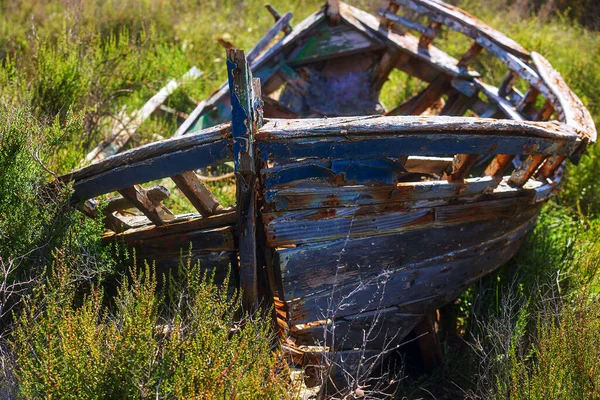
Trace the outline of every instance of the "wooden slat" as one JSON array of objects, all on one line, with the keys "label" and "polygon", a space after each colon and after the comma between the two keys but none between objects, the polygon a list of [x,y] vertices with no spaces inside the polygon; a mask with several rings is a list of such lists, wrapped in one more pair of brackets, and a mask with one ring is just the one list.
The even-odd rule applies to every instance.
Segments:
[{"label": "wooden slat", "polygon": [[477,160],[479,156],[478,154],[457,154],[454,158],[452,165],[451,171],[448,175],[448,179],[452,181],[460,181],[464,180],[473,166]]},{"label": "wooden slat", "polygon": [[430,38],[434,38],[437,36],[437,32],[433,29],[429,27],[424,26],[417,22],[400,16],[391,11],[387,9],[379,8],[376,13],[383,18],[397,24],[412,30],[414,30],[425,36]]},{"label": "wooden slat", "polygon": [[514,155],[504,154],[499,154],[494,157],[484,172],[484,176],[489,176],[497,178],[501,178],[506,171],[510,166],[512,161],[515,157]]},{"label": "wooden slat", "polygon": [[553,176],[555,172],[563,163],[566,157],[562,156],[552,156],[547,159],[539,170],[538,175],[541,179],[545,179]]},{"label": "wooden slat", "polygon": [[[279,13],[275,8],[268,4],[266,4],[265,7],[268,11],[273,17],[275,21],[276,22],[277,22],[281,19],[281,15]],[[292,32],[292,26],[288,24],[282,28],[282,30],[285,34],[286,35]]]},{"label": "wooden slat", "polygon": [[289,27],[289,23],[293,17],[292,13],[288,12],[284,16],[279,18],[274,25],[260,40],[250,51],[247,56],[248,63],[251,63],[266,49],[271,42],[278,34],[284,30]]},{"label": "wooden slat", "polygon": [[153,201],[149,198],[145,190],[140,185],[135,185],[131,187],[120,189],[119,192],[122,196],[128,200],[137,208],[152,222],[156,225],[162,225],[171,220],[174,219],[174,215],[163,205],[159,202]]},{"label": "wooden slat", "polygon": [[518,57],[527,59],[530,53],[517,43],[500,32],[492,28],[478,19],[449,4],[433,0],[394,0],[394,2],[409,8],[416,12],[444,25],[451,29],[464,34],[474,39],[484,37],[502,49]]},{"label": "wooden slat", "polygon": [[386,26],[382,26],[377,18],[365,12],[341,2],[340,7],[340,11],[343,19],[347,16],[358,20],[363,26],[403,52],[407,54],[412,58],[424,61],[445,74],[453,76],[460,76],[464,77],[475,76],[479,76],[476,72],[470,71],[466,68],[457,66],[458,61],[442,51],[431,45],[425,53],[419,45],[419,39],[416,37],[407,33],[401,34],[388,30]]},{"label": "wooden slat", "polygon": [[215,213],[219,208],[220,206],[217,199],[210,191],[200,180],[196,174],[192,171],[188,171],[181,174],[175,175],[171,177],[177,186],[202,216],[208,216]]},{"label": "wooden slat", "polygon": [[[137,207],[130,200],[122,196],[118,196],[107,199],[107,203],[103,210],[104,214],[111,214],[116,211],[126,210],[130,208]],[[169,190],[163,186],[159,185],[144,190],[145,194],[151,201],[156,202],[160,202],[166,199],[170,196]]]},{"label": "wooden slat", "polygon": [[444,76],[440,76],[430,84],[422,91],[414,97],[407,100],[395,108],[387,112],[385,116],[412,115],[419,115],[430,107],[443,95],[450,89],[450,82],[448,78]]},{"label": "wooden slat", "polygon": [[419,201],[463,196],[467,197],[481,194],[492,189],[498,185],[498,179],[487,177],[482,178],[469,178],[464,181],[454,182],[444,180],[438,181],[402,182],[392,185],[365,186],[361,185],[336,187],[314,187],[276,188],[265,191],[265,210],[272,211],[299,210],[317,208],[325,208],[341,206],[356,206],[388,203],[415,202]]},{"label": "wooden slat", "polygon": [[182,84],[196,79],[203,74],[195,66],[183,75],[179,81],[175,80],[170,81],[140,109],[135,111],[130,116],[124,116],[124,120],[120,122],[112,134],[86,156],[86,161],[97,162],[113,155],[119,152],[120,150],[129,140],[135,133],[141,124],[148,118],[166,101],[167,97],[171,94]]},{"label": "wooden slat", "polygon": [[539,166],[544,162],[546,156],[538,154],[528,156],[526,160],[517,168],[513,172],[508,182],[518,187],[522,187],[534,174]]},{"label": "wooden slat", "polygon": [[390,74],[398,60],[399,56],[399,52],[397,49],[389,48],[384,54],[380,60],[376,69],[373,75],[372,82],[372,88],[375,92],[379,91],[387,80]]},{"label": "wooden slat", "polygon": [[[554,108],[558,111],[560,120],[571,126],[581,131],[582,135],[587,138],[590,142],[595,142],[597,134],[594,122],[589,112],[575,93],[571,91],[560,74],[554,70],[548,61],[538,53],[532,51],[532,59],[542,80],[549,89],[554,95],[556,100],[553,104]],[[551,101],[554,98],[548,97]]]},{"label": "wooden slat", "polygon": [[524,119],[509,101],[499,95],[498,89],[492,86],[485,83],[478,79],[473,80],[480,91],[481,90],[486,96],[490,102],[498,106],[498,107],[506,117],[516,121],[523,121]]},{"label": "wooden slat", "polygon": [[458,65],[462,66],[466,66],[472,63],[475,59],[481,52],[483,48],[482,46],[475,42],[471,46],[460,59]]},{"label": "wooden slat", "polygon": [[227,52],[227,59],[230,94],[230,100],[232,107],[232,132],[234,148],[234,162],[236,174],[236,205],[238,213],[239,245],[239,270],[243,304],[247,310],[254,310],[258,305],[258,259],[256,237],[257,194],[256,165],[254,143],[254,136],[262,124],[260,82],[253,79],[243,51],[230,48]]}]

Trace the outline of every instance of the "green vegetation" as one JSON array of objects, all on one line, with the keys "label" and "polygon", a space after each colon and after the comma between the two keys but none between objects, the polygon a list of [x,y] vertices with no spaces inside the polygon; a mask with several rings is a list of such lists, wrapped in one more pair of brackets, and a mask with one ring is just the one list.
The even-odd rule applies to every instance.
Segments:
[{"label": "green vegetation", "polygon": [[[0,388],[3,397],[139,398],[143,397],[214,398],[282,398],[294,395],[271,336],[269,321],[241,318],[237,295],[226,294],[209,282],[197,283],[197,266],[183,266],[185,279],[156,290],[157,278],[151,268],[132,268],[128,274],[117,274],[114,261],[100,245],[101,224],[73,211],[65,202],[66,194],[45,185],[56,175],[78,167],[90,147],[99,142],[111,116],[137,109],[170,79],[179,77],[194,64],[205,73],[197,82],[178,89],[165,104],[187,113],[225,79],[224,51],[215,38],[222,37],[248,50],[273,23],[260,1],[205,1],[111,0],[103,2],[0,1],[0,286],[0,326],[0,341],[2,369]],[[468,290],[454,306],[459,316],[461,337],[445,341],[446,366],[432,375],[402,379],[399,398],[448,398],[580,399],[600,397],[600,306],[600,189],[596,175],[600,169],[600,147],[596,146],[577,166],[569,165],[563,192],[545,208],[534,232],[528,237],[519,255],[501,270]],[[544,54],[580,96],[600,125],[600,35],[581,26],[576,19],[594,28],[593,0],[555,1],[556,10],[541,1],[478,1],[462,0],[459,5],[504,32],[527,48]],[[417,80],[395,73],[382,92],[383,103],[393,104],[422,88]],[[172,135],[177,121],[153,117],[143,124],[131,147]],[[280,11],[293,11],[296,23],[322,4],[316,0],[289,2],[277,0],[270,3]],[[490,82],[500,83],[506,70],[496,61],[482,56],[474,67]],[[457,57],[469,43],[456,34],[447,34],[437,45]],[[230,185],[219,183],[216,192],[224,205],[235,201]],[[108,277],[122,281],[115,297],[101,289]],[[366,0],[350,1],[368,11],[379,5]],[[180,213],[187,210],[175,203],[167,205]]]}]

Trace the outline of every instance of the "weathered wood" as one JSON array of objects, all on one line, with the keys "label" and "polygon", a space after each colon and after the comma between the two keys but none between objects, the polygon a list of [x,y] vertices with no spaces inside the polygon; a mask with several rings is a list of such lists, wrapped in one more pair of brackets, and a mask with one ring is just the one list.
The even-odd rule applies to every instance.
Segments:
[{"label": "weathered wood", "polygon": [[383,43],[377,38],[372,38],[357,30],[345,23],[332,26],[328,25],[326,22],[322,22],[315,30],[314,34],[310,37],[304,40],[303,44],[295,49],[288,57],[287,62],[293,66],[297,66],[318,61],[326,60],[379,49],[383,47]]},{"label": "weathered wood", "polygon": [[238,214],[239,242],[239,271],[243,303],[247,310],[254,310],[258,305],[258,259],[256,237],[257,194],[256,165],[254,143],[256,133],[262,124],[262,105],[259,81],[253,79],[243,51],[231,49],[227,51],[227,59],[230,94],[230,100],[232,107],[232,133],[234,148],[234,163],[236,175],[236,202]]},{"label": "weathered wood", "polygon": [[420,348],[421,359],[428,370],[432,370],[442,365],[443,364],[443,360],[441,348],[434,326],[433,321],[429,315],[426,315],[415,327],[414,331]]},{"label": "weathered wood", "polygon": [[214,195],[210,191],[200,180],[196,174],[192,171],[188,171],[181,174],[175,175],[171,177],[177,186],[202,216],[207,216],[213,214],[218,210],[220,206],[218,201]]},{"label": "weathered wood", "polygon": [[541,167],[538,172],[538,177],[542,179],[546,179],[553,176],[555,172],[563,163],[566,157],[562,156],[551,156],[545,161]]},{"label": "weathered wood", "polygon": [[502,49],[518,57],[526,59],[529,58],[529,52],[513,40],[474,17],[459,9],[449,4],[432,0],[394,0],[395,3],[405,6],[418,13],[446,26],[451,29],[464,34],[474,39],[484,37]]},{"label": "weathered wood", "polygon": [[[102,211],[106,214],[111,214],[116,211],[126,210],[127,209],[137,207],[129,199],[122,196],[117,196],[108,199],[106,205]],[[170,194],[169,190],[163,186],[159,185],[144,190],[145,194],[152,202],[157,203],[162,201],[168,198]]]},{"label": "weathered wood", "polygon": [[440,175],[444,173],[452,163],[453,159],[452,157],[431,157],[409,156],[404,166],[408,172],[428,174],[433,174]]},{"label": "weathered wood", "polygon": [[222,227],[232,225],[236,222],[237,218],[235,211],[228,211],[223,213],[207,217],[198,218],[197,215],[187,219],[160,226],[154,225],[131,229],[118,234],[108,233],[103,236],[103,243],[106,244],[116,240],[122,240],[128,243],[133,243],[149,239],[158,238],[167,235],[172,235],[181,234],[186,232],[197,231],[205,229]]},{"label": "weathered wood", "polygon": [[380,60],[376,70],[373,75],[372,82],[372,89],[375,91],[379,91],[387,80],[390,74],[398,60],[399,56],[399,51],[390,47],[384,54]]},{"label": "weathered wood", "polygon": [[[339,280],[323,290],[302,298],[286,297],[289,320],[292,325],[303,324],[330,318],[337,318],[370,310],[383,309],[395,304],[399,305],[401,312],[430,312],[452,300],[472,283],[512,257],[518,249],[517,245],[533,225],[535,217],[540,210],[537,205],[532,219],[524,223],[520,214],[520,222],[499,220],[497,224],[503,234],[497,233],[491,241],[479,241],[473,246],[451,251],[441,256],[421,259],[398,269],[397,260],[395,269],[390,271],[371,258],[365,263],[358,260],[361,254],[365,255],[365,247],[361,252],[349,251],[346,243],[343,261],[352,258],[352,262],[342,261],[344,268],[337,268],[333,275],[339,279],[339,274],[351,266],[357,265],[352,270],[362,272],[368,269],[372,270],[370,278]],[[318,262],[321,269],[326,257],[327,247],[322,245]],[[317,276],[312,269],[313,277],[309,280],[320,279],[327,275]],[[284,285],[294,282],[284,277]],[[378,250],[384,250],[378,239],[377,244]],[[339,252],[331,255],[339,259]],[[305,282],[297,281],[295,286]],[[305,267],[315,263],[305,263]],[[393,258],[398,259],[397,253]]]},{"label": "weathered wood", "polygon": [[151,221],[156,225],[162,225],[171,220],[174,219],[174,215],[163,205],[160,202],[154,201],[149,197],[145,189],[138,185],[136,185],[126,188],[120,189],[119,193],[137,208]]},{"label": "weathered wood", "polygon": [[385,26],[381,26],[377,18],[363,11],[357,9],[344,3],[340,3],[340,11],[343,19],[347,15],[359,21],[365,27],[383,39],[411,57],[424,61],[446,75],[466,77],[473,76],[479,76],[475,71],[470,71],[466,68],[457,66],[458,61],[437,48],[433,46],[428,47],[427,51],[422,51],[422,47],[419,46],[419,39],[412,35],[408,34],[400,34],[387,29]]},{"label": "weathered wood", "polygon": [[420,38],[419,39],[419,47],[421,47],[427,49],[431,44],[440,31],[442,26],[441,24],[435,21],[430,21],[428,27],[433,33],[434,31],[434,35],[421,34]]},{"label": "weathered wood", "polygon": [[517,168],[513,172],[508,182],[519,187],[523,186],[535,173],[538,167],[543,163],[547,156],[540,154],[535,154],[527,157],[527,159]]},{"label": "weathered wood", "polygon": [[297,345],[315,346],[321,344],[332,347],[337,350],[352,349],[363,346],[367,349],[386,351],[395,349],[401,341],[415,326],[424,316],[420,314],[399,313],[397,307],[390,308],[343,317],[333,322],[317,325],[310,324],[305,327],[301,325],[292,327],[292,334],[296,340]]},{"label": "weathered wood", "polygon": [[450,173],[448,175],[448,179],[451,181],[460,181],[464,180],[467,176],[469,172],[477,160],[479,156],[478,154],[458,154],[454,157]]},{"label": "weathered wood", "polygon": [[268,46],[271,42],[279,33],[283,31],[287,28],[289,28],[289,23],[293,17],[292,13],[288,12],[284,16],[277,20],[275,24],[265,35],[250,51],[247,56],[248,63],[252,63]]},{"label": "weathered wood", "polygon": [[494,157],[484,172],[484,176],[489,176],[497,178],[501,178],[506,171],[510,166],[512,161],[515,157],[514,155],[504,154],[499,154]]},{"label": "weathered wood", "polygon": [[419,115],[430,107],[444,94],[450,89],[450,82],[445,76],[441,76],[429,84],[425,89],[415,96],[405,101],[395,108],[387,112],[385,116],[412,115]]},{"label": "weathered wood", "polygon": [[478,79],[475,79],[474,81],[479,90],[485,94],[489,101],[497,106],[504,115],[510,119],[517,121],[523,121],[524,119],[522,115],[517,111],[511,103],[504,98],[499,95],[499,91],[494,87],[485,83]]},{"label": "weathered wood", "polygon": [[[580,131],[590,142],[595,142],[597,134],[594,122],[589,112],[575,93],[571,91],[560,74],[554,70],[548,61],[538,53],[532,52],[531,56],[535,66],[543,82],[554,95],[556,100],[553,104],[554,109],[558,111],[560,120]],[[553,98],[548,99],[553,100]]]},{"label": "weathered wood", "polygon": [[314,185],[325,184],[340,186],[346,184],[382,183],[389,184],[395,183],[408,174],[403,165],[404,159],[378,158],[379,159],[357,160],[309,160],[280,165],[270,168],[261,171],[265,189],[280,185],[289,186],[295,186],[295,182],[302,183],[308,183],[304,180],[310,180]]},{"label": "weathered wood", "polygon": [[459,61],[458,65],[461,66],[466,66],[472,63],[475,59],[481,52],[484,48],[482,46],[475,42],[474,42],[464,55],[463,55]]},{"label": "weathered wood", "polygon": [[417,22],[400,16],[391,11],[387,9],[379,8],[376,13],[381,17],[396,24],[400,25],[404,27],[418,32],[423,35],[430,38],[434,38],[437,36],[437,32],[433,29],[429,27],[424,26]]},{"label": "weathered wood", "polygon": [[110,136],[102,142],[86,156],[86,161],[96,162],[115,154],[126,144],[135,133],[141,124],[148,118],[166,101],[167,97],[171,94],[182,84],[197,79],[203,73],[194,66],[182,76],[180,80],[172,80],[155,95],[140,109],[135,111],[129,116],[125,116],[124,120],[119,123],[116,130],[113,131]]},{"label": "weathered wood", "polygon": [[338,0],[327,0],[327,9],[326,14],[330,24],[332,25],[336,25],[340,23],[341,19],[340,12],[340,1]]},{"label": "weathered wood", "polygon": [[[273,17],[275,21],[276,22],[277,22],[281,19],[281,15],[280,14],[275,8],[268,4],[266,4],[265,7],[268,11]],[[292,32],[292,26],[288,24],[282,28],[283,33],[286,35]]]},{"label": "weathered wood", "polygon": [[470,178],[463,181],[453,182],[444,180],[440,181],[403,182],[394,185],[388,185],[368,186],[360,185],[336,187],[312,187],[276,188],[265,191],[265,210],[272,211],[295,210],[344,206],[354,206],[401,202],[412,203],[427,200],[479,195],[491,190],[498,185],[498,179],[490,177]]}]

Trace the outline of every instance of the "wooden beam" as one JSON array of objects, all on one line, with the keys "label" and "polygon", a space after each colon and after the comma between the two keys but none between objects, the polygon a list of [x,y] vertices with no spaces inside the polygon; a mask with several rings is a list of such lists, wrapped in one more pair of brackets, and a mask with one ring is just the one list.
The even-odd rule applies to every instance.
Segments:
[{"label": "wooden beam", "polygon": [[257,196],[256,162],[254,148],[254,142],[256,133],[262,124],[262,105],[259,80],[253,80],[251,72],[243,51],[230,48],[227,52],[227,61],[230,98],[232,109],[232,130],[234,149],[234,163],[237,180],[236,185],[236,195],[238,218],[239,240],[239,272],[242,291],[242,300],[246,309],[253,310],[258,306],[258,260],[256,236]]},{"label": "wooden beam", "polygon": [[387,116],[406,115],[419,115],[429,108],[433,104],[444,94],[450,89],[450,80],[445,76],[440,76],[431,83],[422,91],[417,95],[407,100],[395,108],[386,113]]},{"label": "wooden beam", "polygon": [[330,25],[335,25],[339,24],[341,20],[340,11],[340,4],[339,0],[327,0],[327,9],[326,14],[329,21]]},{"label": "wooden beam", "polygon": [[515,157],[515,155],[505,154],[497,154],[492,160],[484,172],[484,176],[488,176],[497,178],[501,178],[511,164],[511,162]]},{"label": "wooden beam", "polygon": [[514,170],[508,182],[513,185],[518,187],[522,187],[537,170],[537,169],[544,161],[547,156],[540,154],[535,154],[527,157],[527,158],[518,168]]},{"label": "wooden beam", "polygon": [[189,171],[176,175],[171,178],[200,214],[205,217],[214,214],[220,207],[218,200],[216,198],[193,171]]},{"label": "wooden beam", "polygon": [[453,160],[451,172],[448,175],[447,179],[451,181],[461,181],[466,178],[468,173],[473,166],[477,160],[478,156],[477,154],[456,154]]},{"label": "wooden beam", "polygon": [[537,176],[542,179],[546,179],[554,175],[554,172],[561,166],[563,162],[566,158],[565,156],[552,156],[547,159],[539,170]]},{"label": "wooden beam", "polygon": [[292,13],[288,12],[276,22],[273,26],[257,44],[249,52],[247,57],[248,63],[252,63],[268,46],[273,39],[281,32],[287,27],[289,27],[289,23],[293,16]]},{"label": "wooden beam", "polygon": [[156,225],[159,226],[164,224],[170,220],[174,219],[174,215],[163,205],[159,202],[152,201],[148,195],[145,189],[138,185],[137,185],[119,190],[119,192],[123,197],[127,199],[147,217],[152,222]]},{"label": "wooden beam", "polygon": [[443,360],[441,348],[434,326],[432,318],[427,314],[414,329],[415,334],[416,334],[420,350],[421,358],[425,367],[429,370],[435,369],[443,364]]},{"label": "wooden beam", "polygon": [[[104,214],[111,214],[116,211],[120,211],[137,207],[129,199],[122,196],[117,196],[108,199],[107,204],[103,210]],[[170,196],[169,190],[163,186],[159,185],[147,189],[143,189],[149,199],[154,202],[160,202],[166,199]]]},{"label": "wooden beam", "polygon": [[466,66],[470,64],[481,52],[483,48],[481,45],[476,42],[474,42],[464,55],[463,55],[459,61],[458,65],[461,66]]},{"label": "wooden beam", "polygon": [[[277,22],[282,18],[278,11],[273,7],[269,4],[266,4],[265,7],[268,11],[273,17],[275,21],[276,22]],[[283,31],[285,35],[287,35],[292,32],[292,28],[290,24],[289,23],[281,29]]]}]

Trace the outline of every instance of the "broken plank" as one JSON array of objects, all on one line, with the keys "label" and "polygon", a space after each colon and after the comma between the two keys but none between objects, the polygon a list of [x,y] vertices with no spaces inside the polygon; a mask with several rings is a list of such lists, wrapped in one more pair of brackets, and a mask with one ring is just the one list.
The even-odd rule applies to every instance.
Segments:
[{"label": "broken plank", "polygon": [[509,180],[509,184],[515,185],[518,187],[522,187],[536,172],[538,167],[543,163],[547,156],[541,154],[529,155],[526,160],[517,168],[513,172]]},{"label": "broken plank", "polygon": [[131,115],[127,116],[124,122],[118,124],[117,128],[113,133],[86,156],[87,161],[97,162],[112,155],[117,153],[129,140],[135,133],[141,124],[148,118],[166,101],[167,97],[171,94],[183,83],[197,79],[203,73],[194,66],[182,76],[180,80],[172,80],[147,102],[141,109],[134,111]]},{"label": "broken plank", "polygon": [[343,19],[346,15],[359,21],[365,27],[386,41],[411,57],[424,61],[437,69],[442,73],[453,76],[469,77],[478,76],[476,72],[470,71],[466,68],[458,66],[458,61],[442,51],[433,46],[428,47],[425,51],[419,45],[419,39],[416,37],[407,33],[401,34],[394,32],[381,25],[377,18],[365,12],[341,2],[340,11]]},{"label": "broken plank", "polygon": [[478,154],[458,154],[454,157],[450,173],[448,175],[448,179],[451,181],[461,181],[465,179],[477,160],[479,156]]},{"label": "broken plank", "polygon": [[514,155],[504,154],[497,154],[492,160],[485,170],[484,172],[484,176],[489,176],[497,178],[501,178],[510,166],[512,161],[515,157]]},{"label": "broken plank", "polygon": [[174,215],[163,205],[159,202],[154,201],[149,198],[145,189],[138,185],[136,185],[129,187],[120,189],[119,193],[129,201],[151,221],[156,225],[162,225],[171,220],[174,219]]},{"label": "broken plank", "polygon": [[171,178],[182,192],[202,216],[207,216],[213,214],[218,210],[220,206],[216,198],[193,171],[186,171],[184,173],[172,176]]},{"label": "broken plank", "polygon": [[434,38],[437,36],[437,32],[433,29],[429,27],[424,26],[417,22],[400,16],[393,12],[387,9],[379,8],[377,12],[379,16],[396,24],[400,25],[404,27],[418,32],[430,38]]},{"label": "broken plank", "polygon": [[288,12],[278,19],[277,20],[273,27],[272,26],[265,35],[249,52],[247,56],[248,63],[251,63],[266,49],[271,42],[279,33],[283,31],[287,28],[289,28],[289,23],[293,17],[292,13]]}]

